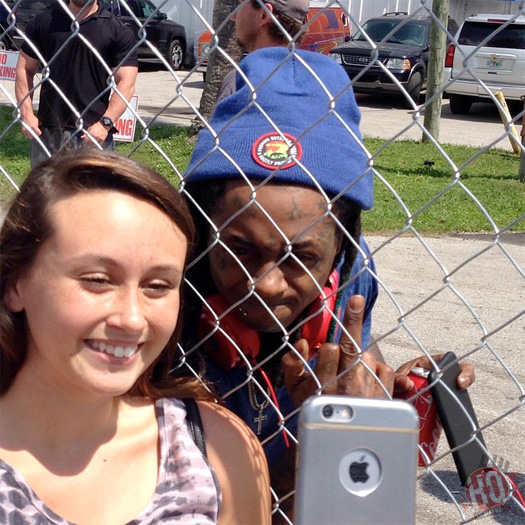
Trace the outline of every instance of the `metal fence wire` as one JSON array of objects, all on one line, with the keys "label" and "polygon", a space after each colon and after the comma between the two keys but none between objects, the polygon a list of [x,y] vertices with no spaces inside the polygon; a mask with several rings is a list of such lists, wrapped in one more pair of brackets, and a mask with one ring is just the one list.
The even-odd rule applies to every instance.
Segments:
[{"label": "metal fence wire", "polygon": [[[422,524],[437,520],[450,523],[490,520],[501,523],[525,523],[525,456],[523,452],[525,387],[524,358],[525,322],[525,248],[507,234],[525,218],[525,202],[521,214],[505,225],[497,224],[474,193],[468,188],[463,177],[464,170],[506,136],[525,155],[525,149],[519,138],[513,135],[512,124],[520,125],[524,110],[513,117],[509,115],[498,139],[478,151],[459,167],[425,128],[423,114],[430,101],[413,100],[374,50],[363,72],[348,83],[353,84],[378,68],[400,89],[412,117],[406,127],[386,141],[378,151],[370,151],[362,144],[376,186],[391,192],[406,218],[404,227],[388,235],[364,235],[371,249],[371,257],[363,252],[363,262],[356,275],[367,273],[379,284],[379,298],[374,309],[372,334],[388,363],[395,367],[413,358],[454,351],[460,361],[474,364],[477,379],[469,390],[479,423],[471,421],[471,442],[484,438],[483,448],[490,466],[509,474],[512,484],[501,487],[501,478],[495,478],[494,485],[478,492],[479,499],[471,499],[457,477],[450,445],[442,435],[434,459],[425,456],[425,466],[419,466],[417,488],[417,521]],[[200,111],[197,100],[188,94],[202,79],[201,72],[209,53],[181,71],[172,71],[165,57],[148,40],[148,23],[155,17],[155,12],[143,23],[130,10],[140,43],[148,45],[162,63],[171,92],[156,104],[136,110],[128,104],[140,130],[126,153],[132,156],[149,147],[152,166],[165,171],[173,180],[181,182],[186,166],[164,150],[150,133],[153,125],[171,123],[174,115],[183,115],[188,125],[192,118],[215,136],[214,148],[221,152],[221,132],[217,133]],[[413,127],[425,134],[449,167],[449,184],[428,200],[421,209],[411,210],[373,161]],[[238,350],[240,364],[237,382],[224,396],[225,401],[239,390],[250,388],[263,408],[259,415],[265,418],[273,411],[278,414],[275,427],[264,439],[264,444],[285,438],[292,444],[297,441],[292,423],[298,410],[281,410],[260,374],[271,357],[293,347],[299,325],[286,328],[280,323],[281,344],[264,361],[251,361],[220,324],[227,313],[216,312],[201,292],[201,283],[192,282],[190,276],[187,285],[210,309],[216,332],[222,332]],[[465,193],[491,225],[492,232],[469,241],[452,237],[438,238],[421,234],[415,226],[418,215],[432,207],[448,192],[459,189]],[[8,152],[5,145],[10,135],[22,124],[11,80],[0,82],[0,99],[3,125],[0,134],[0,155],[25,158],[23,150]],[[210,246],[196,256],[196,266],[214,246],[221,246],[238,264],[238,272],[245,274],[251,299],[265,302],[257,292],[257,284],[265,275],[251,275],[249,270],[223,240],[221,234],[228,222],[216,224],[206,217],[212,231]],[[316,282],[309,269],[294,253],[294,239],[289,239],[260,203],[255,185],[247,208],[253,207],[263,214],[289,248],[275,266],[287,264],[292,260]],[[198,24],[212,32],[210,52],[217,52],[236,65],[214,36],[228,20],[214,31],[210,17],[188,1],[178,10],[187,10]],[[200,371],[193,358],[211,336],[207,333],[182,349],[182,365],[200,378]],[[0,166],[3,207],[22,177],[19,169]],[[276,486],[272,489],[275,521],[293,523],[284,512],[293,492],[282,492]],[[14,34],[27,41],[27,37],[17,25],[17,8],[22,0],[13,5],[0,0],[9,15],[0,37]],[[479,46],[464,56],[464,70],[471,74],[495,105],[501,108],[501,103],[479,77],[472,60]],[[447,43],[459,43],[424,2],[408,18],[430,16],[446,34]],[[41,87],[47,82],[54,60],[44,61],[31,94],[36,104]],[[347,5],[326,4],[326,9],[335,6],[342,8],[350,25],[357,30],[364,24]],[[273,125],[272,115],[258,104],[256,89],[250,105],[258,109],[279,135],[282,131]],[[336,201],[325,195],[328,203],[326,216],[331,216],[348,239],[349,235],[333,211]],[[327,105],[337,117],[337,94],[331,94],[331,86],[323,86],[331,102]],[[525,2],[521,3],[506,25],[525,15]],[[108,90],[116,89],[114,71],[107,65]],[[80,38],[78,25],[73,19],[71,39]],[[82,110],[75,108],[79,130],[83,131]],[[289,54],[296,53],[296,40],[290,35]],[[394,35],[394,29],[380,42],[372,42],[375,49]],[[337,293],[343,292],[348,283],[340,283]],[[336,318],[334,322],[344,331],[345,327]],[[318,382],[318,393],[327,387]],[[312,82],[320,81],[313,70]],[[356,139],[348,129],[348,140]],[[314,181],[317,173],[307,172]],[[38,55],[39,48],[29,42]],[[232,171],[240,168],[232,162]]]}]

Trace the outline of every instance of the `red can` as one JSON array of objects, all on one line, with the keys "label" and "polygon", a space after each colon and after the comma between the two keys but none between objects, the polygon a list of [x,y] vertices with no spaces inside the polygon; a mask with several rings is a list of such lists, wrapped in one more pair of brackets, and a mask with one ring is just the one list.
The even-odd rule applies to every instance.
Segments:
[{"label": "red can", "polygon": [[414,387],[407,393],[398,397],[409,400],[414,406],[419,414],[420,424],[419,444],[421,448],[419,455],[419,466],[424,466],[435,457],[442,429],[442,425],[437,412],[437,408],[433,400],[430,390],[420,391],[428,386],[428,377],[430,370],[418,367],[411,370],[408,376],[414,383]]}]

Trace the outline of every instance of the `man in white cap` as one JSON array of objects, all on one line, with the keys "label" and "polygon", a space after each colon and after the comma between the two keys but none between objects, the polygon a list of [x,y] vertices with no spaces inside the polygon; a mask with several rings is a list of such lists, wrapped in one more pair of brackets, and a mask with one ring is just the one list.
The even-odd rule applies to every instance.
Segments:
[{"label": "man in white cap", "polygon": [[[262,48],[279,46],[286,47],[290,42],[289,38],[294,38],[301,30],[305,22],[309,6],[308,0],[271,0],[264,3],[260,0],[244,0],[240,8],[235,14],[233,19],[236,24],[236,39],[242,50],[249,53]],[[236,67],[225,76],[217,94],[217,103],[236,91]],[[300,36],[295,42],[300,43]],[[281,27],[277,26],[277,21]]]}]

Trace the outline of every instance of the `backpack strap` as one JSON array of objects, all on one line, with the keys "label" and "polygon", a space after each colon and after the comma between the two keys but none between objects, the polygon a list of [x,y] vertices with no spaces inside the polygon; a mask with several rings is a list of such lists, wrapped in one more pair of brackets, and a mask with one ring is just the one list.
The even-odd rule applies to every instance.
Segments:
[{"label": "backpack strap", "polygon": [[186,417],[186,421],[190,434],[201,453],[207,458],[206,443],[204,431],[197,402],[192,397],[187,399],[183,399],[186,409],[187,414]]}]

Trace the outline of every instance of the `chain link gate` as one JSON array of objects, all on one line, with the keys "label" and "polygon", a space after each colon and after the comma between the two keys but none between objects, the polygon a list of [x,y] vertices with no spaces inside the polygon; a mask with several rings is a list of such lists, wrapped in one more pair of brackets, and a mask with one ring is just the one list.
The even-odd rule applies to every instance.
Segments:
[{"label": "chain link gate", "polygon": [[[523,367],[525,326],[525,249],[520,236],[513,237],[510,232],[523,230],[525,200],[520,214],[506,224],[497,224],[477,196],[468,187],[463,176],[464,171],[495,144],[490,144],[459,165],[426,130],[423,119],[426,102],[411,99],[405,90],[403,97],[411,110],[412,120],[402,132],[386,141],[376,151],[366,151],[376,186],[391,193],[405,217],[404,227],[388,234],[370,235],[364,232],[377,267],[374,271],[365,253],[361,272],[370,272],[379,285],[380,295],[374,313],[372,333],[387,361],[395,367],[413,358],[454,351],[460,360],[472,363],[476,370],[476,382],[469,390],[479,422],[486,444],[486,453],[491,463],[503,471],[512,473],[514,484],[509,499],[504,503],[494,491],[475,501],[469,500],[456,475],[450,448],[442,435],[435,459],[418,469],[417,514],[418,524],[437,519],[449,523],[490,520],[501,523],[524,523],[525,516],[525,456],[521,447],[524,433],[525,376]],[[417,128],[431,142],[448,167],[449,182],[420,208],[411,209],[378,165],[377,158],[410,128]],[[172,88],[170,97],[148,111],[128,105],[140,131],[125,153],[133,156],[146,148],[152,165],[176,183],[182,180],[185,163],[160,147],[151,129],[165,124],[175,114],[184,114],[187,120],[196,119],[202,127],[209,127],[196,102],[188,93],[200,79],[201,62],[185,70],[174,72],[158,50],[155,54],[166,70]],[[441,238],[418,232],[417,218],[451,191],[461,191],[479,210],[490,226],[490,232],[467,243],[452,237]],[[8,151],[5,146],[21,124],[12,81],[4,80],[0,85],[2,128],[0,132],[0,156],[11,160],[0,166],[3,208],[30,167],[24,153],[27,143],[21,143],[16,151]],[[278,411],[280,424],[266,440],[281,439],[283,432],[292,443],[296,437],[286,426],[294,413],[282,414],[256,373],[263,365],[250,363],[241,352],[245,367],[245,378],[242,386],[250,384],[259,394],[266,409]],[[10,15],[0,36],[16,33],[25,37],[16,24],[17,5],[0,2]],[[524,110],[513,117],[507,117],[507,124],[498,139],[507,136],[525,156],[525,148],[514,136],[511,124],[520,125]],[[281,510],[292,495],[274,492],[274,515],[284,522],[290,522]],[[374,52],[367,70],[378,66],[402,92],[403,88]],[[206,20],[196,7],[188,2],[186,8],[214,34],[210,20]],[[191,368],[192,354],[199,351],[201,342],[190,348],[181,348],[185,356],[184,365]],[[45,64],[34,88],[35,102],[41,85],[48,80]],[[352,27],[360,28],[362,23],[346,6],[342,6]],[[427,15],[437,20],[430,7],[423,4],[410,16]],[[525,3],[521,2],[509,23],[525,14]],[[283,328],[283,348],[292,348],[287,330]],[[108,69],[108,91],[115,88],[114,78]],[[211,49],[224,54],[213,37]],[[457,44],[452,33],[447,32],[447,42]],[[219,228],[212,242],[221,245]],[[502,105],[491,92],[490,97],[500,109]],[[138,31],[143,26],[137,17],[133,17]],[[258,207],[257,194],[254,190],[252,204]],[[295,44],[291,41],[289,53],[295,53]],[[272,223],[289,244],[294,244]],[[492,497],[494,505],[487,505],[486,497]],[[147,40],[147,29],[138,36]],[[247,276],[253,286],[257,278]],[[194,283],[188,282],[190,288],[196,290]],[[79,113],[79,130],[83,126]],[[439,22],[441,32],[447,29]],[[329,94],[331,86],[323,86]],[[499,302],[494,297],[506,299]]]}]

